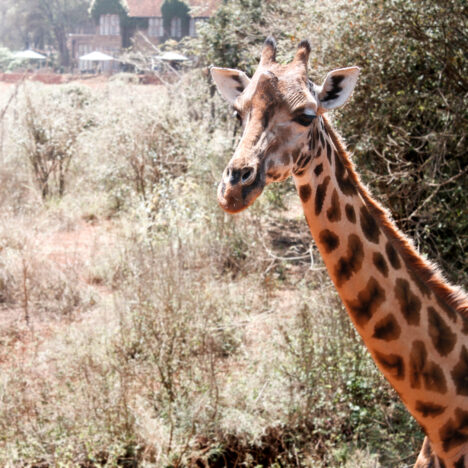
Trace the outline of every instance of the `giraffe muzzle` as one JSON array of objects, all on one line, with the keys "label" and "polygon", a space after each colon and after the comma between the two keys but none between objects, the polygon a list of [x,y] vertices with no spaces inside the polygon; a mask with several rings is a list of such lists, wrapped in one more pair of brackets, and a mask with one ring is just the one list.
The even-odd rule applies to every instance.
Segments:
[{"label": "giraffe muzzle", "polygon": [[218,187],[218,201],[220,205],[226,212],[233,213],[237,213],[243,210],[252,204],[257,197],[261,194],[265,185],[265,178],[259,167],[249,165],[241,168],[237,168],[233,166],[228,166],[225,171],[221,182]]}]

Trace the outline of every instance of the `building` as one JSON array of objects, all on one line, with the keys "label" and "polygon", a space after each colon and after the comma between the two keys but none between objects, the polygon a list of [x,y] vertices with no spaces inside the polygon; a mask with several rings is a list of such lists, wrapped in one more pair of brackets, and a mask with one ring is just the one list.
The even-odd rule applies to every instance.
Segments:
[{"label": "building", "polygon": [[[69,45],[73,66],[83,71],[92,69],[94,65],[85,61],[80,61],[79,57],[96,50],[114,56],[118,56],[122,48],[130,47],[133,40],[141,42],[141,34],[152,43],[157,45],[168,39],[179,40],[186,36],[196,36],[199,23],[206,20],[212,16],[220,4],[222,0],[188,0],[184,2],[189,8],[188,14],[179,15],[173,15],[169,18],[164,18],[162,13],[164,0],[126,0],[127,8],[127,14],[126,21],[122,21],[121,15],[113,13],[101,14],[97,24],[90,25],[87,30],[74,33],[69,35]],[[103,65],[106,72],[117,65],[111,62]]]}]

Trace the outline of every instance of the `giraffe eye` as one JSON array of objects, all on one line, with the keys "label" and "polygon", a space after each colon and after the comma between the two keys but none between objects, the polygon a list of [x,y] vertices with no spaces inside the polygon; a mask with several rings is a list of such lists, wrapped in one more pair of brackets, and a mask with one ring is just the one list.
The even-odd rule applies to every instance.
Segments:
[{"label": "giraffe eye", "polygon": [[242,124],[242,117],[240,113],[236,110],[233,113],[234,117],[236,117],[240,124],[241,122]]},{"label": "giraffe eye", "polygon": [[309,126],[316,117],[316,115],[308,112],[307,113],[303,113],[293,118],[293,121],[303,126]]}]

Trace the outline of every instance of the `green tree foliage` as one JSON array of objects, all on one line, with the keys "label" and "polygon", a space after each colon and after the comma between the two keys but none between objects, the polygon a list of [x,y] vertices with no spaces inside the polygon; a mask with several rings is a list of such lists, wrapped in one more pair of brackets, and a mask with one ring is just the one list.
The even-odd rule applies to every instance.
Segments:
[{"label": "green tree foliage", "polygon": [[45,48],[50,45],[58,51],[60,64],[66,67],[69,63],[69,52],[67,46],[68,35],[79,25],[88,21],[87,11],[88,5],[88,0],[5,0],[1,2],[0,11],[1,22],[0,27],[0,38],[3,44],[13,49],[19,49],[29,47]]},{"label": "green tree foliage", "polygon": [[189,15],[189,8],[187,4],[180,0],[165,0],[161,7],[161,11],[163,18],[163,23],[166,36],[170,30],[171,20],[175,17],[181,18],[182,24],[182,31],[188,32],[190,16]]},{"label": "green tree foliage", "polygon": [[0,71],[2,72],[7,71],[13,67],[17,66],[21,64],[21,59],[15,58],[13,54],[9,49],[4,47],[0,47]]},{"label": "green tree foliage", "polygon": [[256,63],[256,59],[259,53],[258,48],[265,38],[264,19],[266,11],[269,7],[267,3],[260,0],[234,0],[222,4],[215,14],[205,26],[200,29],[200,36],[206,62],[216,64],[217,66],[236,67],[251,72]]},{"label": "green tree foliage", "polygon": [[430,0],[375,0],[363,4],[341,22],[339,39],[328,51],[327,58],[332,63],[356,64],[362,67],[361,77],[352,103],[343,109],[342,121],[350,146],[355,149],[361,167],[366,167],[365,178],[380,189],[380,196],[386,206],[390,207],[402,229],[415,239],[418,246],[443,265],[446,272],[454,280],[466,280],[466,252],[468,248],[468,221],[466,209],[468,205],[468,158],[466,150],[468,91],[468,63],[466,59],[468,10],[464,0],[448,0],[440,3]]},{"label": "green tree foliage", "polygon": [[121,19],[127,18],[128,14],[128,10],[127,6],[125,2],[121,0],[92,0],[91,5],[90,3],[89,13],[97,24],[101,15],[108,14],[118,14]]}]

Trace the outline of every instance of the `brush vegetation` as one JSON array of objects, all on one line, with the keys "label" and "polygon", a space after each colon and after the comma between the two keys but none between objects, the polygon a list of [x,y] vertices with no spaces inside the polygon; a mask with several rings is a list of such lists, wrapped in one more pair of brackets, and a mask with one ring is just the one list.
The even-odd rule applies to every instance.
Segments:
[{"label": "brush vegetation", "polygon": [[[96,87],[73,84],[55,86],[27,83],[1,94],[0,211],[0,466],[14,466],[295,467],[404,467],[414,461],[423,439],[422,433],[374,365],[341,305],[310,236],[291,183],[269,187],[251,209],[238,216],[228,216],[216,205],[216,183],[240,136],[236,121],[213,89],[205,70],[193,70],[171,86],[144,86],[116,79]],[[410,201],[429,222],[408,224],[421,239],[437,242],[442,233],[448,233],[441,246],[453,278],[465,277],[461,260],[450,254],[466,246],[466,238],[457,234],[466,221],[455,211],[467,202],[458,169],[465,170],[457,144],[466,132],[466,120],[460,119],[448,134],[446,125],[458,116],[459,107],[440,109],[426,127],[399,133],[404,106],[413,107],[416,97],[377,91],[375,80],[388,87],[388,73],[397,74],[403,56],[393,55],[392,66],[380,71],[376,64],[383,53],[378,47],[372,60],[367,56],[372,72],[363,69],[364,85],[335,122],[353,144],[359,169],[385,203],[402,194],[400,189],[388,194],[382,187],[386,176],[409,189],[416,183],[419,191]],[[283,19],[285,4],[237,0],[224,6],[191,48],[207,45],[207,59],[228,66],[252,66],[268,28],[276,28],[284,60],[300,36],[314,39],[316,72],[352,64],[368,33],[382,49],[387,37],[372,33],[388,10],[411,2],[332,3],[328,10],[323,3],[290,7],[316,19],[311,23]],[[415,146],[410,138],[428,135],[430,131],[446,136],[441,154],[438,139],[426,138],[424,146]],[[249,35],[237,36],[236,21],[247,25],[245,15],[258,20]],[[314,32],[325,20],[332,21],[337,29]],[[445,202],[455,207],[450,216],[439,216]],[[367,16],[366,8],[381,8],[382,16]],[[421,105],[434,105],[425,89]],[[443,184],[426,203],[434,182]],[[222,55],[221,26],[229,55]],[[396,208],[395,216],[411,221],[406,212]],[[385,121],[397,133],[388,140]],[[417,159],[431,150],[427,164]],[[385,172],[384,155],[393,173]],[[345,37],[354,45],[344,51]],[[428,64],[415,51],[414,60]],[[425,68],[422,73],[440,82]],[[395,30],[406,38],[405,28]]]}]

